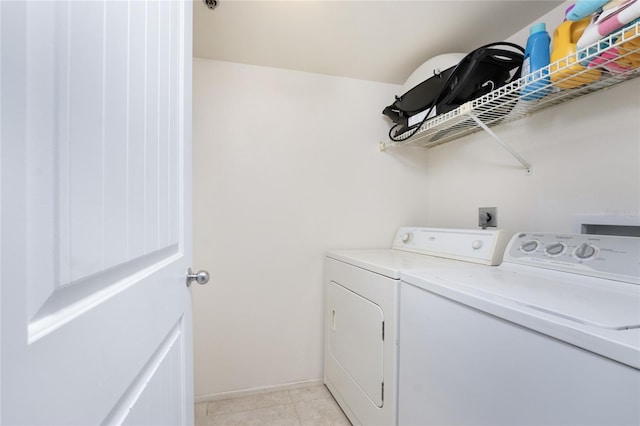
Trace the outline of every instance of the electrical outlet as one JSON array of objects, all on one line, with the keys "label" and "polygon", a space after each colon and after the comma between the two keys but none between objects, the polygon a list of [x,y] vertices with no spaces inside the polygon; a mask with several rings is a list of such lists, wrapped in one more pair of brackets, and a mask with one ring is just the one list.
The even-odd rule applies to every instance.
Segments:
[{"label": "electrical outlet", "polygon": [[488,227],[497,227],[497,207],[485,207],[483,208],[479,208],[479,226],[484,229]]}]

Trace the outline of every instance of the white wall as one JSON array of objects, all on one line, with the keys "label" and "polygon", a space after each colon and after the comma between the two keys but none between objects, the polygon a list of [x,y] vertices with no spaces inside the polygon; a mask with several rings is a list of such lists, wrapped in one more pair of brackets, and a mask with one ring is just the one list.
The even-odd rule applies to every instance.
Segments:
[{"label": "white wall", "polygon": [[612,215],[639,216],[640,207],[640,81],[635,80],[605,91],[593,94],[542,112],[519,122],[494,128],[495,133],[533,165],[533,174],[526,176],[519,163],[485,133],[476,134],[429,150],[427,198],[429,207],[428,220],[429,226],[459,227],[477,227],[477,207],[498,206],[498,226],[513,231],[537,231],[572,232],[574,215],[584,214],[608,217]]},{"label": "white wall", "polygon": [[[475,134],[429,150],[427,199],[429,207],[428,226],[458,227],[477,227],[477,207],[498,206],[498,226],[513,231],[536,231],[573,232],[575,215],[599,216],[599,223],[613,222],[640,224],[640,79],[636,79],[547,110],[515,123],[494,128],[497,135],[533,165],[533,174],[527,177],[519,168],[519,163],[484,132]],[[573,2],[566,2],[533,22],[545,22],[550,35],[562,20],[565,10]],[[526,27],[509,40],[525,46],[529,29]]]},{"label": "white wall", "polygon": [[398,225],[426,225],[427,210],[426,193],[427,182],[426,151],[416,148],[394,154],[377,152],[377,142],[385,137],[388,127],[380,112],[391,101],[399,86],[283,70],[198,59],[194,60],[194,267],[209,269],[213,278],[207,286],[194,288],[195,395],[201,399],[225,392],[322,378],[322,357],[323,255],[328,248],[389,247]]}]

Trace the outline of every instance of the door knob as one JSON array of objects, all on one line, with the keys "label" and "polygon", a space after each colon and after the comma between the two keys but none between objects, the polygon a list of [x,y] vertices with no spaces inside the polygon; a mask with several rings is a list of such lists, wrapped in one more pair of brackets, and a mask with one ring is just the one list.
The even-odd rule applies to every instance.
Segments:
[{"label": "door knob", "polygon": [[191,284],[194,280],[195,281],[199,284],[203,285],[207,283],[208,283],[210,277],[208,272],[203,270],[200,271],[194,274],[191,268],[188,268],[186,280],[186,284],[189,288]]}]

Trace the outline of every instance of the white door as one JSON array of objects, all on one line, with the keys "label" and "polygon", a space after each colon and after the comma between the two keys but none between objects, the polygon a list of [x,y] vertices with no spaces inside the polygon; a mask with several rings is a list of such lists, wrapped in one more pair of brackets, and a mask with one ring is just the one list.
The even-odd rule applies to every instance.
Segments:
[{"label": "white door", "polygon": [[0,149],[1,389],[0,419],[2,424],[151,424],[193,424],[191,301],[184,277],[191,259],[191,1],[0,1],[0,94]]}]

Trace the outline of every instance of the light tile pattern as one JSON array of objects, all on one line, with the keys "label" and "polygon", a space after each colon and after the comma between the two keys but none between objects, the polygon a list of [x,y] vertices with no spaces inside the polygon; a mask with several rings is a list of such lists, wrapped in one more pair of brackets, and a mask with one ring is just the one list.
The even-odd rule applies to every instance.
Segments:
[{"label": "light tile pattern", "polygon": [[238,426],[242,425],[305,426],[351,426],[349,421],[324,385],[319,385],[289,390],[269,392],[215,401],[203,402],[195,404],[195,426]]}]

